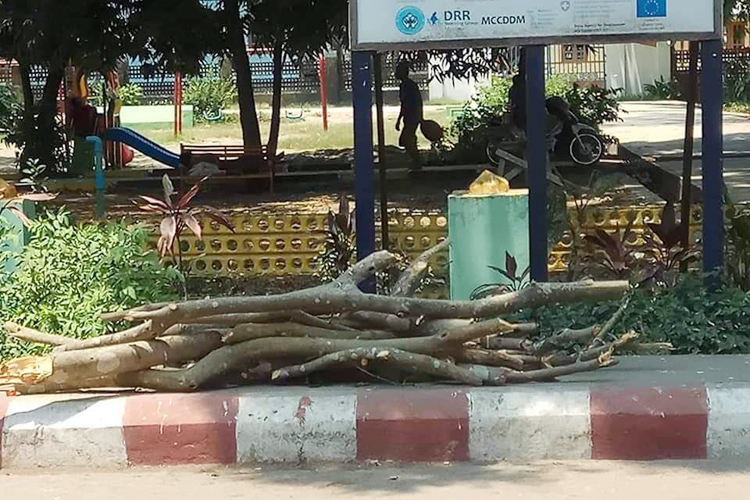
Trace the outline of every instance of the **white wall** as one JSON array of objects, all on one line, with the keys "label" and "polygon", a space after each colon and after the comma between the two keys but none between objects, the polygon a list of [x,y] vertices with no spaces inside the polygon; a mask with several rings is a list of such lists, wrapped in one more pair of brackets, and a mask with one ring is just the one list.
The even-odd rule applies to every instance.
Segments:
[{"label": "white wall", "polygon": [[478,89],[484,84],[488,83],[488,79],[480,81],[471,79],[461,80],[448,79],[441,83],[434,78],[429,85],[429,100],[444,99],[459,102],[463,102],[468,100],[477,93]]},{"label": "white wall", "polygon": [[642,95],[644,86],[662,78],[668,82],[671,77],[671,55],[669,42],[660,42],[655,47],[641,44],[618,44],[606,46],[606,66],[607,88],[623,88],[626,95]]}]

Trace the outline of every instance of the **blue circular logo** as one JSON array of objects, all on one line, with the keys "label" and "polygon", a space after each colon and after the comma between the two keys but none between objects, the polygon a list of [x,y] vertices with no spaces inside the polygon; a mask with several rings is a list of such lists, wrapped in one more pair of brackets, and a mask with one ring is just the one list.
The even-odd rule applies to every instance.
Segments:
[{"label": "blue circular logo", "polygon": [[400,32],[406,35],[415,35],[422,31],[425,26],[426,20],[425,16],[421,9],[412,6],[408,6],[401,9],[396,16],[396,25]]}]

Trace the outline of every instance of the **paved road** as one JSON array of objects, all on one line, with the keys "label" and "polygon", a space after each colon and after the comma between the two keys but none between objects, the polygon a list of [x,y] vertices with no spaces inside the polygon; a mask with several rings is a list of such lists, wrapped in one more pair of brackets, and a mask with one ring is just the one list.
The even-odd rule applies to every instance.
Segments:
[{"label": "paved road", "polygon": [[276,500],[289,499],[312,500],[410,499],[423,500],[470,498],[478,500],[499,499],[567,500],[572,499],[620,500],[647,499],[705,500],[709,498],[739,498],[750,486],[748,463],[718,466],[705,462],[619,463],[608,462],[572,462],[523,465],[501,465],[489,467],[440,465],[431,467],[409,467],[405,468],[371,467],[349,469],[279,470],[247,470],[200,467],[173,469],[131,470],[115,473],[0,474],[0,489],[4,500],[130,500],[135,499],[184,500],[231,499]]},{"label": "paved road", "polygon": [[[622,144],[640,155],[653,157],[657,159],[659,166],[679,176],[682,176],[682,160],[685,119],[685,104],[680,102],[629,102],[622,105],[627,114],[623,114],[624,122],[605,125],[605,132],[619,138]],[[736,202],[750,201],[750,117],[733,113],[724,113],[724,146],[727,157],[724,161],[725,179],[732,200]],[[695,152],[698,156],[701,151],[701,110],[698,108],[695,129],[696,141]],[[701,161],[696,159],[693,166],[694,170],[693,183],[701,188]]]},{"label": "paved road", "polygon": [[[662,101],[657,102],[631,102],[623,103],[623,109],[627,112],[621,116],[625,121],[604,126],[605,133],[618,137],[622,143],[635,152],[644,156],[667,157],[681,156],[683,149],[686,107],[684,102]],[[724,131],[725,153],[730,154],[750,154],[750,120],[747,116],[733,113],[724,113]],[[697,110],[695,133],[696,140],[695,153],[701,153],[701,109]]]}]

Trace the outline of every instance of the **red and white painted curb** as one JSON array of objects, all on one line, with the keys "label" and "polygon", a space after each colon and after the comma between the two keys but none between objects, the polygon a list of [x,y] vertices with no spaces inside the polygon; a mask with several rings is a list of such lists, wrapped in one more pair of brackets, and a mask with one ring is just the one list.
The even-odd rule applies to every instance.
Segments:
[{"label": "red and white painted curb", "polygon": [[193,394],[166,394],[0,397],[0,468],[18,468],[65,466],[116,467],[131,465],[228,464],[382,461],[415,462],[493,462],[502,460],[577,459],[653,460],[658,459],[750,459],[750,388],[571,388],[541,385],[532,387],[491,389],[433,388],[266,388]]}]

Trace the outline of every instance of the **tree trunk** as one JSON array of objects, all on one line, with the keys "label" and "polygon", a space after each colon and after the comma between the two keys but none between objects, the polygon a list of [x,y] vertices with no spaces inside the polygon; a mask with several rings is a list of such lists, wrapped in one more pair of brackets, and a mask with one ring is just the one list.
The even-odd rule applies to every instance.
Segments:
[{"label": "tree trunk", "polygon": [[24,111],[25,115],[29,115],[34,104],[34,98],[32,89],[30,72],[31,72],[30,66],[22,61],[19,61],[19,65],[24,103]]},{"label": "tree trunk", "polygon": [[[57,111],[57,100],[60,88],[64,75],[64,67],[62,63],[50,65],[48,74],[40,101],[30,106],[25,106],[24,118],[25,122],[24,127],[25,133],[23,149],[20,159],[22,167],[29,159],[37,159],[49,168],[51,172],[56,172],[64,168],[64,164],[60,164],[60,155],[56,148],[62,147],[61,140],[58,136],[58,127],[56,121]],[[24,98],[34,103],[33,93],[30,98],[27,94],[31,94],[30,81],[24,82]],[[28,74],[22,77],[24,79],[28,78]]]},{"label": "tree trunk", "polygon": [[238,0],[225,0],[224,5],[227,23],[229,42],[233,65],[236,73],[241,126],[243,134],[243,142],[246,147],[261,147],[261,142],[260,128],[255,100],[250,63],[245,40],[245,36],[241,21],[239,4]]},{"label": "tree trunk", "polygon": [[275,158],[277,152],[279,139],[281,115],[282,97],[283,67],[284,61],[283,42],[277,41],[274,48],[273,61],[273,86],[272,109],[271,125],[268,144],[268,150],[271,158]]}]

